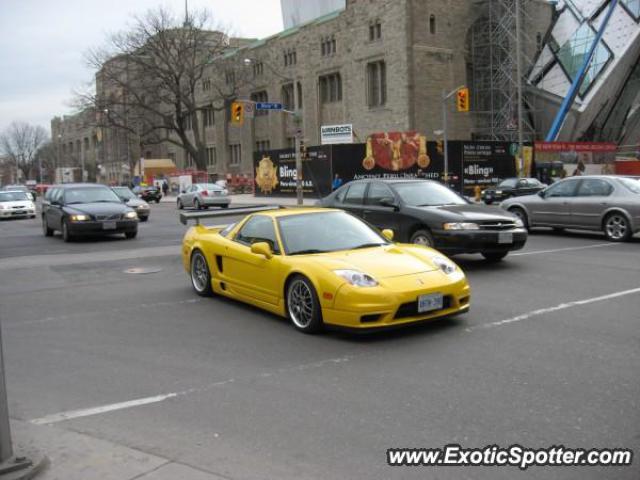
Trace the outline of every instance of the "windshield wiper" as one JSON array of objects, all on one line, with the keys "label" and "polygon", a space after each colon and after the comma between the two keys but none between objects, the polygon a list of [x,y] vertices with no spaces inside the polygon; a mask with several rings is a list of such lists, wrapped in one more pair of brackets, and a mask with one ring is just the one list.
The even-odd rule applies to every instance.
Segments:
[{"label": "windshield wiper", "polygon": [[388,245],[385,243],[366,243],[368,244],[363,244],[352,248],[352,250],[362,249],[366,248],[370,248]]},{"label": "windshield wiper", "polygon": [[290,253],[289,255],[297,255],[310,254],[323,253],[327,253],[327,251],[326,250],[312,249],[308,249],[306,250],[302,250]]}]

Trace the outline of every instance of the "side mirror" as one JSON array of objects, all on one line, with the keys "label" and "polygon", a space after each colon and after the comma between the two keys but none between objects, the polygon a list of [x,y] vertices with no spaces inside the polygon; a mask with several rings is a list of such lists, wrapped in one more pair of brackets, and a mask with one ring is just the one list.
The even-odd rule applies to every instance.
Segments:
[{"label": "side mirror", "polygon": [[393,241],[394,235],[394,231],[390,229],[384,229],[383,231],[382,229],[382,234],[387,240],[392,241]]},{"label": "side mirror", "polygon": [[271,248],[267,242],[256,242],[251,245],[251,253],[258,255],[262,255],[268,259],[272,259],[273,255]]},{"label": "side mirror", "polygon": [[538,196],[544,199],[546,197],[545,190],[542,190],[538,192]]},{"label": "side mirror", "polygon": [[186,192],[186,190],[181,190],[181,194],[185,194]]},{"label": "side mirror", "polygon": [[380,199],[379,203],[381,206],[390,207],[391,207],[397,210],[398,206],[394,198],[390,197],[385,197],[381,199]]}]

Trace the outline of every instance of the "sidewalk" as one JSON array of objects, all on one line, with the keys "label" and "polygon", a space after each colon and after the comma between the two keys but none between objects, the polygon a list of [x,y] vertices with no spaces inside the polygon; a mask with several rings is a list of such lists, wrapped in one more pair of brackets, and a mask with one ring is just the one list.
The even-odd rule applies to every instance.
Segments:
[{"label": "sidewalk", "polygon": [[36,476],[37,480],[186,480],[221,480],[227,478],[176,462],[166,458],[150,454],[105,440],[98,439],[89,435],[77,433],[53,426],[37,426],[24,421],[12,420],[11,424],[14,446],[18,450],[28,451],[35,448],[48,456],[49,464],[47,468]]},{"label": "sidewalk", "polygon": [[[286,205],[296,205],[297,201],[296,197],[256,197],[252,194],[233,194],[235,195],[230,195],[232,207],[234,204],[243,205],[269,205],[273,204]],[[176,203],[177,197],[172,195],[162,197],[161,202],[165,203]],[[304,198],[304,206],[314,206],[318,199]]]}]

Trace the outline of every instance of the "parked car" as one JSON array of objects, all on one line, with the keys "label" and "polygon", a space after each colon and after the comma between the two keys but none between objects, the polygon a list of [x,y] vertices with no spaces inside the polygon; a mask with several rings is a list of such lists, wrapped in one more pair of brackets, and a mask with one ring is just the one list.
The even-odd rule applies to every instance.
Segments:
[{"label": "parked car", "polygon": [[397,241],[426,245],[450,254],[471,253],[480,253],[488,260],[499,261],[511,251],[521,249],[527,240],[527,233],[520,219],[495,207],[473,204],[442,184],[428,180],[394,180],[369,179],[350,182],[319,202],[322,206],[339,208],[349,211],[380,229],[393,229]]},{"label": "parked car", "polygon": [[156,186],[146,186],[142,187],[137,185],[133,190],[136,195],[143,200],[147,202],[156,201],[154,202],[159,203],[162,197],[162,192],[160,188]]},{"label": "parked car", "polygon": [[42,213],[42,228],[45,236],[52,236],[55,230],[61,231],[63,239],[66,243],[77,236],[90,235],[109,235],[123,232],[127,239],[136,238],[138,229],[138,218],[136,213],[133,209],[122,203],[119,197],[107,186],[95,184],[64,184],[53,186],[47,193],[47,204]]},{"label": "parked car", "polygon": [[35,201],[35,194],[25,185],[17,184],[13,184],[15,185],[7,185],[2,188],[2,191],[19,191],[23,192],[27,194],[30,201]]},{"label": "parked car", "polygon": [[632,178],[620,176],[583,176],[566,178],[557,182],[535,195],[512,198],[503,202],[501,207],[518,216],[528,228],[539,227],[550,227],[560,230],[567,228],[599,231],[603,231],[608,240],[620,242],[628,240],[636,233],[640,231],[640,182]]},{"label": "parked car", "polygon": [[499,183],[496,188],[489,188],[482,191],[481,196],[483,201],[489,205],[496,201],[501,201],[516,196],[520,196],[534,194],[542,190],[548,186],[535,178],[516,178],[508,178]]},{"label": "parked car", "polygon": [[141,222],[145,222],[148,220],[150,213],[150,208],[148,203],[140,198],[128,187],[112,187],[112,189],[121,200],[128,206],[135,210]]},{"label": "parked car", "polygon": [[193,184],[181,193],[177,199],[177,208],[182,209],[186,207],[192,207],[197,209],[208,208],[212,206],[218,206],[223,208],[227,208],[231,202],[226,189],[216,184],[210,183],[202,183],[198,184]]},{"label": "parked car", "polygon": [[36,218],[35,205],[26,192],[22,191],[0,191],[0,218],[4,219],[9,218],[25,217]]}]

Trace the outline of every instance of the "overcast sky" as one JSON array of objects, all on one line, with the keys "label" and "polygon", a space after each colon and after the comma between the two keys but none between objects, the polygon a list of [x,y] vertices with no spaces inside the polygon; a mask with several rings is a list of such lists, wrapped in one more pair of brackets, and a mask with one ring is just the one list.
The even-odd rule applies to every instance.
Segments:
[{"label": "overcast sky", "polygon": [[[50,131],[50,121],[53,116],[71,113],[69,103],[73,91],[80,89],[91,81],[93,73],[85,64],[83,57],[88,48],[103,45],[107,34],[123,29],[133,14],[140,13],[157,6],[165,6],[180,14],[184,11],[184,0],[0,0],[0,131],[15,119],[41,125]],[[282,30],[282,20],[279,0],[188,0],[189,9],[207,8],[215,22],[237,36],[262,38]]]}]

